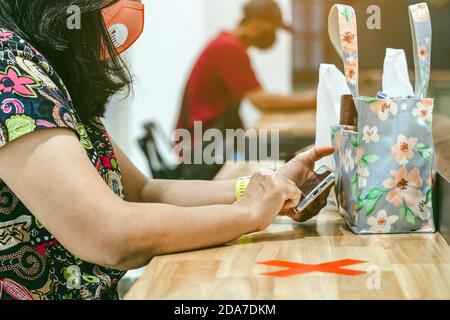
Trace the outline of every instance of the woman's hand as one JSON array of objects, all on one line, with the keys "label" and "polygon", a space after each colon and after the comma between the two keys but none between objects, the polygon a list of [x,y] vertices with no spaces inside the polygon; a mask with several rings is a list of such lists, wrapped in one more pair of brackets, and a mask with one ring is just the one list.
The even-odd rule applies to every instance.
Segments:
[{"label": "woman's hand", "polygon": [[268,170],[256,173],[252,178],[248,186],[246,191],[240,199],[234,205],[246,207],[251,223],[255,224],[255,231],[259,231],[263,230],[269,226],[282,210],[287,210],[295,208],[298,204],[301,196],[301,192],[293,181],[281,175]]},{"label": "woman's hand", "polygon": [[[316,147],[308,151],[298,155],[277,172],[277,174],[295,182],[296,185],[300,188],[307,181],[315,178],[314,170],[315,162],[316,162],[326,156],[330,155],[334,152],[334,148],[330,147]],[[288,216],[298,222],[303,222],[312,218],[318,214],[326,205],[328,196],[332,188],[329,188],[315,201],[305,210],[303,212],[297,213],[292,208],[284,210],[281,214]]]}]

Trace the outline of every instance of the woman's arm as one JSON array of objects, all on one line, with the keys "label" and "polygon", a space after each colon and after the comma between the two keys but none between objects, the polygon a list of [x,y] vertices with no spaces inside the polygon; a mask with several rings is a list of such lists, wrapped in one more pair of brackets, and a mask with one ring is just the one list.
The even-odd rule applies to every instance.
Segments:
[{"label": "woman's arm", "polygon": [[194,206],[200,206],[220,204],[231,204],[236,200],[235,189],[235,185],[236,181],[193,181],[159,180],[148,180],[142,191],[142,196],[143,202],[157,202],[189,207]]},{"label": "woman's arm", "polygon": [[131,161],[119,146],[113,142],[113,147],[119,162],[123,180],[125,196],[127,201],[147,203],[163,203],[186,207],[202,206],[220,204],[232,204],[235,200],[235,181],[188,181],[166,180],[158,180],[150,179],[143,174]]},{"label": "woman's arm", "polygon": [[266,228],[288,202],[290,207],[300,199],[300,194],[294,183],[285,178],[256,175],[244,197],[233,205],[206,206],[187,208],[161,204],[147,204],[123,201],[112,192],[92,165],[74,133],[66,129],[43,130],[20,138],[0,149],[0,177],[35,216],[71,253],[86,261],[112,268],[125,270],[146,265],[152,256],[219,245],[235,239],[240,235]]}]

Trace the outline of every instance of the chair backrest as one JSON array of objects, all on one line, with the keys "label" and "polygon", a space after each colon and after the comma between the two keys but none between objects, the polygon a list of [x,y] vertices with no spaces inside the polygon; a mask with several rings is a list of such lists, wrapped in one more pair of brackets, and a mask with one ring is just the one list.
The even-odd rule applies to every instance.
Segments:
[{"label": "chair backrest", "polygon": [[169,139],[165,135],[160,126],[156,122],[152,122],[145,123],[144,128],[145,132],[143,137],[137,141],[147,160],[153,178],[158,179],[179,179],[179,170],[177,166],[170,164],[164,156],[162,150],[160,150],[160,141],[162,146],[167,146],[169,151],[171,148],[171,144]]}]

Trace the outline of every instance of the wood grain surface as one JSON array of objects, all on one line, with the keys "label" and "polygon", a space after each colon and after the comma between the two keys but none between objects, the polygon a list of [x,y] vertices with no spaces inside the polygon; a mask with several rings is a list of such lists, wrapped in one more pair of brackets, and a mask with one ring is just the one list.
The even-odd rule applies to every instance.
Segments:
[{"label": "wood grain surface", "polygon": [[[144,273],[127,294],[126,299],[291,299],[450,299],[450,248],[439,233],[422,235],[384,235],[358,236],[351,233],[334,209],[326,209],[316,219],[304,224],[297,224],[286,218],[279,218],[265,231],[245,236],[223,247],[159,257],[152,260]],[[342,259],[350,259],[367,261],[367,263],[355,265],[347,268],[368,272],[366,274],[351,276],[339,275],[317,272],[286,277],[269,277],[262,273],[280,270],[279,268],[262,265],[256,263],[271,260],[281,260],[299,263],[318,264]],[[380,287],[373,286],[379,274]]]},{"label": "wood grain surface", "polygon": [[[265,231],[245,236],[225,246],[203,250],[157,257],[152,260],[141,277],[128,292],[125,299],[450,299],[450,247],[440,234],[369,235],[365,236],[353,234],[347,227],[335,208],[331,205],[308,223],[299,224],[281,216]],[[319,264],[343,259],[367,261],[346,268],[366,272],[360,275],[353,276],[314,272],[284,277],[275,277],[263,274],[284,269],[257,263],[271,260],[278,260],[308,264]],[[437,116],[433,127],[438,154],[438,168],[441,173],[450,175],[450,120]],[[218,179],[232,179],[249,174],[262,167],[277,168],[283,163],[260,163],[229,164],[218,174]]]},{"label": "wood grain surface", "polygon": [[316,129],[316,111],[296,111],[292,112],[269,112],[263,113],[257,122],[252,127],[257,130],[264,129],[278,129],[281,136],[306,137],[306,138],[315,137]]}]

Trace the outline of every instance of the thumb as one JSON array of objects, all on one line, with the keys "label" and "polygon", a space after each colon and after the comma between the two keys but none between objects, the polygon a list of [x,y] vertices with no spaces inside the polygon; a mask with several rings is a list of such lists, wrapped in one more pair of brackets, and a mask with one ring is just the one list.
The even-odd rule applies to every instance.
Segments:
[{"label": "thumb", "polygon": [[334,153],[335,149],[332,147],[315,147],[310,150],[304,154],[305,157],[308,162],[313,163],[314,163],[321,159]]}]

